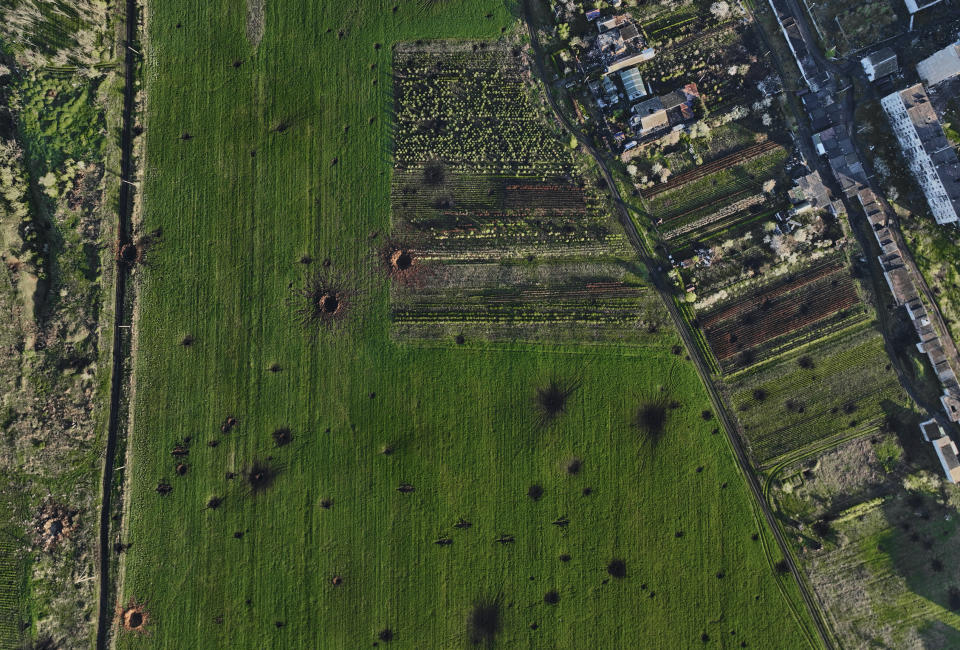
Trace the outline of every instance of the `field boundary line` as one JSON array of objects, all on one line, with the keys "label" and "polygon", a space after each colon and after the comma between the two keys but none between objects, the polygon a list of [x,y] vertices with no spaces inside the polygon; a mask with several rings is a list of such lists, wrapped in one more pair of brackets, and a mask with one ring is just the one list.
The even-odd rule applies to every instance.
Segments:
[{"label": "field boundary line", "polygon": [[[112,576],[110,534],[111,530],[112,500],[115,491],[114,474],[123,400],[128,388],[126,354],[129,350],[132,300],[128,293],[128,281],[130,277],[130,265],[118,261],[114,266],[115,294],[109,412],[102,474],[97,561],[99,589],[98,593],[95,649],[102,650],[107,648],[113,617],[112,597],[114,590]],[[133,45],[137,39],[137,0],[127,0],[121,5],[124,30],[124,93],[121,123],[121,145],[120,194],[118,204],[116,237],[118,246],[132,243],[131,230],[131,216],[135,197],[133,179],[135,168],[133,158],[133,126],[136,97],[136,60]]]}]

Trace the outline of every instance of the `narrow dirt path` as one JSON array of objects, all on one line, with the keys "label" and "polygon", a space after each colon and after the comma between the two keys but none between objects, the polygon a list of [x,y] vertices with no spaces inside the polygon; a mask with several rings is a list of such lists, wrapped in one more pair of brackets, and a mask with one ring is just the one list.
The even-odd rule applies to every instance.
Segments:
[{"label": "narrow dirt path", "polygon": [[[130,315],[132,311],[132,299],[128,296],[129,264],[118,260],[115,269],[115,284],[111,379],[107,438],[103,467],[97,567],[99,587],[97,614],[96,649],[106,649],[114,611],[112,594],[111,553],[110,537],[114,473],[121,414],[121,403],[128,388],[127,377],[127,354],[130,348]],[[134,188],[131,178],[133,170],[133,123],[135,99],[136,55],[133,47],[137,37],[137,4],[135,0],[126,0],[124,53],[125,82],[121,132],[121,168],[117,234],[118,246],[131,243],[131,215],[134,199]]]},{"label": "narrow dirt path", "polygon": [[808,587],[804,578],[791,553],[784,535],[768,502],[764,497],[758,478],[751,468],[749,460],[733,422],[712,381],[709,367],[673,300],[669,283],[651,256],[639,231],[632,219],[606,162],[589,140],[569,120],[557,105],[550,88],[545,71],[543,50],[534,22],[529,0],[523,0],[523,17],[527,25],[534,53],[535,63],[549,103],[557,118],[564,127],[596,161],[612,196],[621,222],[629,239],[648,270],[654,286],[663,301],[708,393],[712,406],[720,419],[732,448],[740,470],[745,479],[796,581],[802,597],[817,631],[822,646],[828,649],[833,648],[832,636],[824,620],[818,603]]}]

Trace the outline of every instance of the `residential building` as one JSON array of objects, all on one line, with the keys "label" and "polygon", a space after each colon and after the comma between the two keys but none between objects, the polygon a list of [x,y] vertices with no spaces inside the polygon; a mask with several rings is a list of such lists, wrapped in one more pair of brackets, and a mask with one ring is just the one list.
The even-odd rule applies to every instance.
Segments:
[{"label": "residential building", "polygon": [[597,21],[597,27],[599,34],[595,39],[592,58],[604,67],[605,74],[611,74],[638,64],[650,59],[655,55],[655,50],[647,47],[636,24],[626,15],[616,15]]},{"label": "residential building", "polygon": [[700,97],[698,88],[695,83],[690,83],[677,90],[658,97],[651,97],[635,105],[632,110],[634,114],[630,121],[631,125],[636,128],[639,136],[644,137],[667,128],[672,124],[677,128],[681,128],[683,123],[694,118],[693,108],[695,101]]},{"label": "residential building", "polygon": [[660,97],[653,97],[634,106],[633,111],[639,124],[639,132],[645,134],[670,125],[667,112]]},{"label": "residential building", "polygon": [[960,163],[955,152],[948,142],[936,114],[922,85],[918,84],[884,97],[881,101],[911,172],[923,191],[929,206],[938,224],[957,222],[960,211]]},{"label": "residential building", "polygon": [[960,479],[960,459],[958,459],[958,450],[956,445],[948,436],[944,436],[933,441],[936,452],[946,476],[947,480],[952,483],[957,483]]},{"label": "residential building", "polygon": [[842,211],[842,202],[831,199],[831,193],[824,183],[819,172],[815,170],[807,174],[794,179],[794,187],[787,191],[791,201],[795,207],[805,204],[816,210],[826,210],[835,216]]},{"label": "residential building", "polygon": [[899,70],[895,52],[890,47],[885,47],[870,55],[861,59],[861,64],[867,77],[870,82],[883,78],[895,73]]},{"label": "residential building", "polygon": [[917,65],[917,71],[920,77],[929,88],[960,74],[960,42],[952,44],[921,61]]}]

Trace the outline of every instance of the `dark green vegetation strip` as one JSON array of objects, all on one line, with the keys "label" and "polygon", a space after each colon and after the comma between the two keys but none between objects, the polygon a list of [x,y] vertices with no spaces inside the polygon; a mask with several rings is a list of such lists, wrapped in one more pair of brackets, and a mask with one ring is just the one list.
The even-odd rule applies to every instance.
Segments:
[{"label": "dark green vegetation strip", "polygon": [[[692,366],[670,350],[499,345],[471,341],[429,348],[392,343],[388,284],[372,231],[389,231],[391,42],[426,37],[494,37],[514,21],[497,2],[450,2],[430,11],[409,3],[330,4],[296,0],[265,3],[262,41],[254,52],[246,40],[245,15],[236,2],[178,1],[153,5],[147,27],[154,54],[145,74],[150,101],[144,216],[146,229],[163,228],[163,239],[152,250],[142,292],[131,481],[130,534],[122,601],[145,604],[145,633],[121,632],[118,647],[363,647],[388,637],[397,648],[455,647],[492,637],[505,647],[681,647],[724,638],[758,647],[801,647],[801,631],[783,613],[783,601],[759,542],[749,499],[723,437],[703,414],[709,403]],[[351,298],[343,318],[309,335],[296,317],[299,290],[313,272],[330,274]],[[561,415],[545,428],[531,402],[555,378],[574,388]],[[641,403],[665,408],[662,436],[652,416],[632,426]]]}]

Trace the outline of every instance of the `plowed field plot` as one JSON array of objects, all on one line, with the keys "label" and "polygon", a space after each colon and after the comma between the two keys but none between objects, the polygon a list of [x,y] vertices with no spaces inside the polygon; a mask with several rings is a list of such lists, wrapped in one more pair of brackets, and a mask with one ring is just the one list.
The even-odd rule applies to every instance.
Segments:
[{"label": "plowed field plot", "polygon": [[393,287],[393,333],[400,338],[455,338],[652,341],[667,321],[655,293],[645,289],[641,273],[600,189],[586,180],[584,162],[575,158],[537,106],[532,103],[519,49],[504,44],[436,42],[418,46],[400,45],[395,48],[396,158],[391,192],[394,246],[410,255],[411,267]]},{"label": "plowed field plot", "polygon": [[825,329],[820,336],[842,323],[849,325],[851,319],[863,317],[865,310],[848,271],[844,266],[829,266],[793,276],[703,314],[700,321],[715,356],[728,370],[749,365],[774,352],[785,352],[796,343],[806,341],[811,330]]},{"label": "plowed field plot", "polygon": [[819,344],[812,350],[804,350],[761,365],[734,379],[729,385],[733,405],[756,461],[765,464],[782,455],[814,444],[841,438],[861,430],[868,431],[876,427],[895,405],[904,405],[909,401],[891,370],[881,336],[869,325]]}]

